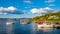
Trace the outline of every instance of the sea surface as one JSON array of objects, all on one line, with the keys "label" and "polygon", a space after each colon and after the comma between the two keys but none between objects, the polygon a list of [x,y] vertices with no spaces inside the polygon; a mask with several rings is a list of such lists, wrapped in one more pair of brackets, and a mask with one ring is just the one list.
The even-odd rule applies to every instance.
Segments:
[{"label": "sea surface", "polygon": [[47,28],[43,29],[38,29],[37,25],[36,24],[36,23],[24,24],[25,25],[21,24],[19,23],[21,22],[12,20],[14,23],[15,24],[5,24],[10,20],[0,20],[0,34],[60,34],[60,29],[52,28],[53,29],[48,28],[50,29]]}]

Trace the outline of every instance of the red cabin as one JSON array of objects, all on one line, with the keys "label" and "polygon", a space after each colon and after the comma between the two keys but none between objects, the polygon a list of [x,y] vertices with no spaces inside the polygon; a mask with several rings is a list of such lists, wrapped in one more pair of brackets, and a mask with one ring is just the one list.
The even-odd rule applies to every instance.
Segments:
[{"label": "red cabin", "polygon": [[39,25],[41,25],[45,22],[38,22]]}]

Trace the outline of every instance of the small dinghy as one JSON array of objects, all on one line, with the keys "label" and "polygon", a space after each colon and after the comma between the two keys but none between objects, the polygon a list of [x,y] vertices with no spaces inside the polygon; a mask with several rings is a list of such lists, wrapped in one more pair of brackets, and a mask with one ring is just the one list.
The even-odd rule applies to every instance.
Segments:
[{"label": "small dinghy", "polygon": [[58,29],[60,29],[60,26],[57,26],[59,27],[55,27]]}]

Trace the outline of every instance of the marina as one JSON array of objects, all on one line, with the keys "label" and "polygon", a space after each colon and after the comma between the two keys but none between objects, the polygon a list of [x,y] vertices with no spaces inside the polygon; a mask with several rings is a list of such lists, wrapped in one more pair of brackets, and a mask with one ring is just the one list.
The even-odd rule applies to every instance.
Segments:
[{"label": "marina", "polygon": [[60,34],[60,3],[59,5],[60,1],[60,0],[0,0],[0,34]]},{"label": "marina", "polygon": [[[53,34],[60,34],[60,29],[54,28],[48,28],[44,26],[44,28],[39,28],[41,26],[39,24],[39,27],[38,27],[37,23],[33,23],[27,24],[26,25],[22,24],[18,21],[14,21],[13,19],[13,22],[12,21],[11,22],[9,21],[8,23],[8,20],[0,20],[0,27],[1,25],[0,30],[0,34],[50,34],[48,33]],[[11,24],[13,23],[14,22],[14,24]],[[2,21],[4,22],[1,22]],[[7,23],[9,24],[6,24]],[[4,25],[3,26],[3,24],[4,24]]]}]

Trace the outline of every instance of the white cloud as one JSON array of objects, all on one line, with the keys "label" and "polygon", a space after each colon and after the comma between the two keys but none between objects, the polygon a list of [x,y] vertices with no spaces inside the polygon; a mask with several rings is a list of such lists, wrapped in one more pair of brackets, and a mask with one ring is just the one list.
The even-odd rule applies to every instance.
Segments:
[{"label": "white cloud", "polygon": [[47,7],[42,9],[45,11],[49,11],[54,10],[48,7]]},{"label": "white cloud", "polygon": [[15,11],[16,10],[18,9],[12,6],[9,7],[5,8],[4,7],[0,7],[0,14],[8,14],[10,12],[11,13]]},{"label": "white cloud", "polygon": [[16,8],[12,6],[11,6],[7,8],[9,9],[7,10],[9,10],[13,11],[17,9],[18,8]]},{"label": "white cloud", "polygon": [[17,10],[15,7],[11,6],[7,8],[1,7],[0,8],[0,12],[8,11],[12,11]]},{"label": "white cloud", "polygon": [[36,13],[38,10],[39,9],[33,8],[31,11],[32,13]]},{"label": "white cloud", "polygon": [[33,3],[29,0],[24,0],[25,3],[29,4]]},{"label": "white cloud", "polygon": [[54,11],[51,13],[55,13],[59,11]]},{"label": "white cloud", "polygon": [[55,0],[47,0],[44,2],[49,3],[55,2]]},{"label": "white cloud", "polygon": [[0,14],[4,14],[5,15],[9,13],[4,13],[0,12]]},{"label": "white cloud", "polygon": [[42,8],[36,9],[38,8],[33,8],[31,11],[32,14],[36,14],[34,13],[39,14],[41,14],[53,12],[54,10],[48,7],[44,8]]}]

